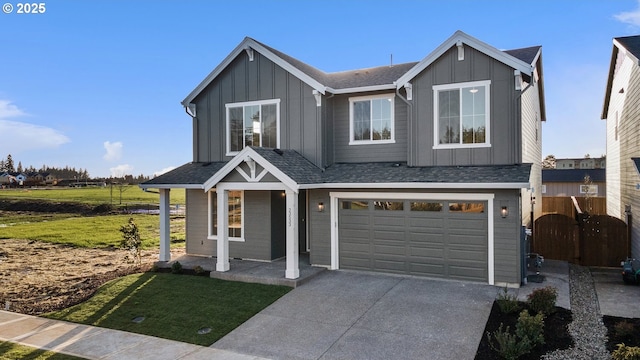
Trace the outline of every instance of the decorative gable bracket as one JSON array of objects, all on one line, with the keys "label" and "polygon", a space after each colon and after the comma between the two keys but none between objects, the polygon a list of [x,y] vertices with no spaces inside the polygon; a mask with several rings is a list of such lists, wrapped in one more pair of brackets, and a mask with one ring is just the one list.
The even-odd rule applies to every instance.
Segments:
[{"label": "decorative gable bracket", "polygon": [[246,156],[244,161],[247,165],[249,169],[249,174],[239,166],[234,169],[248,182],[258,182],[269,172],[265,169],[261,169],[263,170],[258,174],[256,174],[256,161],[252,158],[250,156]]},{"label": "decorative gable bracket", "polygon": [[250,63],[251,62],[254,61],[254,49],[249,46],[248,46],[244,48],[249,58]]},{"label": "decorative gable bracket", "polygon": [[321,105],[321,93],[317,90],[313,89],[315,90],[312,90],[312,93],[315,98],[317,107],[320,107]]},{"label": "decorative gable bracket", "polygon": [[515,86],[515,90],[522,90],[522,76],[520,71],[518,70],[514,70]]},{"label": "decorative gable bracket", "polygon": [[196,104],[190,102],[186,108],[187,113],[192,117],[196,117]]},{"label": "decorative gable bracket", "polygon": [[463,42],[460,40],[458,40],[456,44],[458,51],[458,61],[463,61],[464,59],[464,49]]},{"label": "decorative gable bracket", "polygon": [[412,84],[410,83],[406,83],[404,86],[406,92],[407,100],[410,101],[411,101],[413,96],[412,95]]}]

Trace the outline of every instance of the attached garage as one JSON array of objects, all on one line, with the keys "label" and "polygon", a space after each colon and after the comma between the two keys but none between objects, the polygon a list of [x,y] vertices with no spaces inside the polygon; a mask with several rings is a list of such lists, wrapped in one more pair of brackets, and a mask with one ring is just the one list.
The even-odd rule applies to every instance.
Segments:
[{"label": "attached garage", "polygon": [[493,194],[420,194],[402,193],[398,194],[380,193],[333,193],[337,221],[335,249],[339,268],[458,279],[493,283],[493,222],[489,216],[493,208]]}]

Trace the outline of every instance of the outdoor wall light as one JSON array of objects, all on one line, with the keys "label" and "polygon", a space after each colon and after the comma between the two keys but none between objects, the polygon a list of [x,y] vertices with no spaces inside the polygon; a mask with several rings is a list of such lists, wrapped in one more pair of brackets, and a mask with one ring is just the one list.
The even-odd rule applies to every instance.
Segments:
[{"label": "outdoor wall light", "polygon": [[323,202],[319,202],[318,205],[318,212],[324,212],[324,206]]},{"label": "outdoor wall light", "polygon": [[507,206],[502,206],[501,209],[501,216],[502,218],[506,218],[508,215],[508,210]]}]

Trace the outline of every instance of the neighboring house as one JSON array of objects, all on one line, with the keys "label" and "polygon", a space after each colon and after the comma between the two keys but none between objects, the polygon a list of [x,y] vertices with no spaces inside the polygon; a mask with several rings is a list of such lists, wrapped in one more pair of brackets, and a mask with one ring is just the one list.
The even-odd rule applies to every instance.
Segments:
[{"label": "neighboring house", "polygon": [[635,258],[640,258],[640,186],[640,177],[633,159],[640,157],[640,80],[640,36],[630,36],[613,38],[613,46],[602,115],[602,119],[606,120],[607,134],[607,214],[626,221],[627,211],[636,215],[632,225],[631,237],[632,253]]},{"label": "neighboring house", "polygon": [[[543,197],[568,197],[572,196],[581,197],[589,196],[596,197],[606,197],[606,182],[605,169],[573,169],[569,170],[547,169],[542,169],[542,190],[541,192]],[[585,183],[585,176],[589,176],[590,184]]]},{"label": "neighboring house", "polygon": [[[270,260],[286,257],[285,278],[299,277],[299,252],[308,252],[311,264],[336,269],[353,269],[470,280],[499,285],[521,285],[522,225],[531,224],[532,198],[539,195],[541,183],[541,123],[545,117],[541,47],[503,51],[458,31],[419,62],[333,73],[326,73],[253,39],[245,38],[182,102],[193,121],[193,161],[144,183],[140,187],[160,189],[161,217],[160,261],[169,261],[169,189],[186,188],[186,250],[188,254],[217,257],[216,271],[228,271],[230,258]],[[541,202],[533,202],[535,216],[541,215]]]},{"label": "neighboring house", "polygon": [[600,158],[586,158],[564,159],[556,159],[556,169],[606,169],[606,157]]}]

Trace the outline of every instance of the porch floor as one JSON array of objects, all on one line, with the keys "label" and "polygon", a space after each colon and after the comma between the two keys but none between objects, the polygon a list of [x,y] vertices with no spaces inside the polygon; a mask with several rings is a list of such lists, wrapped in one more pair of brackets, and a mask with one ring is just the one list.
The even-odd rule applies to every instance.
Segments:
[{"label": "porch floor", "polygon": [[182,255],[168,262],[160,261],[154,263],[160,268],[170,268],[178,260],[184,269],[194,269],[197,265],[206,271],[210,271],[210,277],[225,280],[273,285],[282,285],[294,288],[301,285],[326,269],[323,267],[311,266],[308,254],[299,254],[299,270],[300,276],[296,279],[289,279],[285,278],[286,258],[275,260],[270,262],[234,259],[230,259],[230,271],[222,272],[215,271],[216,265],[216,258],[190,255]]}]

